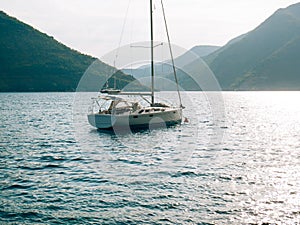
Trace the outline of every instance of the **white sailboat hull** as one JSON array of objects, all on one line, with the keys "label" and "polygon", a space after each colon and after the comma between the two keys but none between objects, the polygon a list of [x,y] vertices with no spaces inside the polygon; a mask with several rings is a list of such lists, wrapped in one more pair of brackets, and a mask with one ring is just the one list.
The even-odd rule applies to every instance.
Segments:
[{"label": "white sailboat hull", "polygon": [[[155,73],[154,68],[154,53],[153,30],[153,2],[150,0],[150,22],[151,60],[151,92],[147,93],[148,92],[123,92],[119,90],[108,88],[108,82],[106,89],[100,92],[105,93],[108,95],[98,97],[94,102],[91,111],[88,115],[88,120],[91,125],[99,129],[129,128],[130,127],[142,127],[150,129],[156,127],[166,126],[181,123],[182,119],[182,107],[179,87],[177,81],[176,70],[173,57],[166,21],[163,4],[161,1],[162,7],[170,51],[170,55],[172,59],[173,71],[177,85],[180,107],[175,107],[167,105],[163,103],[155,102],[154,95],[155,90],[154,85],[154,77]],[[122,98],[113,95],[132,95],[139,96],[151,106],[147,107],[144,107],[136,101],[135,102],[126,100]],[[151,97],[151,101],[144,98],[146,95]],[[104,103],[100,103],[100,99],[104,101]]]},{"label": "white sailboat hull", "polygon": [[181,123],[182,117],[182,108],[167,108],[163,111],[157,111],[138,113],[139,112],[134,113],[120,114],[121,115],[105,114],[94,113],[88,115],[88,120],[91,125],[99,129],[107,129],[127,127],[140,127],[151,128],[151,127],[159,124],[168,126],[176,124]]}]

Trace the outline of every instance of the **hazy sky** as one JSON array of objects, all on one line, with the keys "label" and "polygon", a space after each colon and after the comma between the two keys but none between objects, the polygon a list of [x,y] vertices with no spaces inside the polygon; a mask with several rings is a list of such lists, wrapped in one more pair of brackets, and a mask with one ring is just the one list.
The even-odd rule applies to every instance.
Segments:
[{"label": "hazy sky", "polygon": [[[119,46],[122,29],[126,12],[128,12],[121,43],[121,45],[127,44],[131,42],[146,41],[149,39],[149,0],[25,0],[0,0],[0,9],[11,15],[25,22],[55,38],[70,47],[91,55],[99,57]],[[252,30],[279,8],[283,8],[295,3],[299,2],[299,0],[164,0],[165,7],[172,43],[188,49],[196,45],[223,45],[231,39],[239,35]],[[156,39],[165,41],[165,37],[162,26],[163,22],[160,4],[160,0],[153,0],[155,4],[155,35]]]}]

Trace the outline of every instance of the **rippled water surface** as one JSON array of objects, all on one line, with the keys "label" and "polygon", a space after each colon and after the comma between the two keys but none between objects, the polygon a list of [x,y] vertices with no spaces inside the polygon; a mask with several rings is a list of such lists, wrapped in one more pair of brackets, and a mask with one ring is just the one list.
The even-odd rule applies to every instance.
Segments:
[{"label": "rippled water surface", "polygon": [[[175,127],[131,133],[119,134],[97,131],[87,123],[86,114],[89,102],[81,101],[90,98],[92,94],[82,93],[83,99],[72,93],[0,93],[1,116],[0,123],[0,224],[263,224],[300,224],[300,92],[219,92],[217,100],[208,94],[189,92],[184,95],[185,108],[184,115],[190,122]],[[175,96],[171,93],[160,93],[162,98]]]}]

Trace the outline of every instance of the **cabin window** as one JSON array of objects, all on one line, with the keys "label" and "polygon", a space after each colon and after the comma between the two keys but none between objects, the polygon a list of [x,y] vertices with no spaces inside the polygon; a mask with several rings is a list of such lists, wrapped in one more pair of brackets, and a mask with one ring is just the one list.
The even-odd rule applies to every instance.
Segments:
[{"label": "cabin window", "polygon": [[149,117],[153,117],[152,113],[150,116],[149,114]]},{"label": "cabin window", "polygon": [[138,118],[138,116],[133,116],[133,118]]}]

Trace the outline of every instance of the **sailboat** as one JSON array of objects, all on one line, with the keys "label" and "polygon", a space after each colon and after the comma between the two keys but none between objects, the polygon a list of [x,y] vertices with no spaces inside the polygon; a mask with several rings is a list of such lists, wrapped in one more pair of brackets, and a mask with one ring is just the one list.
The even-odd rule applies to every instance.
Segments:
[{"label": "sailboat", "polygon": [[[94,127],[101,129],[107,129],[124,128],[128,127],[133,128],[150,128],[156,126],[170,126],[182,123],[182,111],[184,107],[182,107],[180,94],[173,57],[167,26],[162,0],[161,1],[164,17],[169,46],[170,53],[173,65],[173,70],[177,87],[178,97],[179,95],[180,106],[174,106],[155,101],[155,94],[154,79],[155,75],[154,66],[154,58],[153,17],[153,1],[150,0],[150,28],[151,58],[151,92],[121,92],[123,91],[109,88],[101,91],[98,97],[93,99],[93,103],[88,114],[88,122]],[[130,95],[139,96],[146,102],[146,105],[141,105],[139,101],[131,101],[124,98],[121,96],[132,96]],[[151,98],[151,101],[146,97]]]}]

